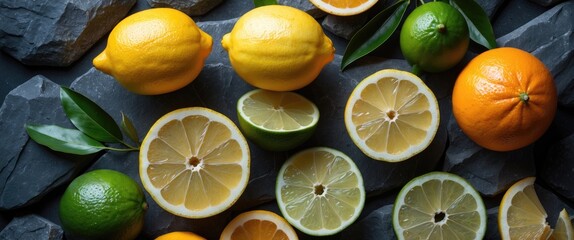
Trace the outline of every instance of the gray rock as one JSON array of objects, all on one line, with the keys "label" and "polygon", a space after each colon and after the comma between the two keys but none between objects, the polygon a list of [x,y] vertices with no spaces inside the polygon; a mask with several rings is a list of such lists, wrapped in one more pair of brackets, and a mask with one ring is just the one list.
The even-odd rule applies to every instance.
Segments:
[{"label": "gray rock", "polygon": [[549,69],[553,75],[557,87],[559,99],[559,104],[569,107],[574,107],[574,95],[570,93],[574,91],[574,31],[574,1],[569,1],[556,6],[530,21],[521,27],[497,39],[498,46],[515,47],[530,52],[541,60]]},{"label": "gray rock", "polygon": [[528,146],[517,150],[505,152],[499,152],[488,150],[477,145],[463,133],[456,122],[454,116],[451,116],[448,125],[449,145],[446,151],[446,155],[443,170],[454,173],[468,180],[474,187],[478,191],[482,194],[488,196],[494,196],[506,190],[513,183],[525,177],[532,176],[536,174],[532,146]]},{"label": "gray rock", "polygon": [[559,216],[560,211],[564,209],[567,211],[570,216],[572,216],[574,212],[574,208],[570,207],[569,202],[564,200],[559,196],[554,193],[550,190],[539,184],[537,179],[537,183],[535,183],[535,190],[541,203],[548,215],[547,221],[553,228]]},{"label": "gray rock", "polygon": [[207,33],[212,36],[213,40],[212,50],[209,56],[206,60],[206,64],[216,64],[221,63],[230,66],[229,56],[227,51],[222,47],[221,40],[225,34],[230,33],[238,19],[239,18],[235,18],[227,20],[221,21],[217,21],[197,22],[198,27]]},{"label": "gray rock", "polygon": [[146,0],[149,5],[153,8],[158,8],[162,7],[173,8],[177,9],[191,16],[198,16],[206,14],[208,12],[223,2],[223,0]]},{"label": "gray rock", "polygon": [[63,231],[61,227],[53,223],[48,220],[43,218],[36,215],[28,215],[20,217],[15,217],[0,233],[0,239],[5,240],[28,240],[32,239],[37,240],[59,240],[63,239]]},{"label": "gray rock", "polygon": [[529,0],[531,1],[546,7],[551,6],[553,6],[564,1],[565,0]]},{"label": "gray rock", "polygon": [[0,152],[3,152],[0,156],[0,209],[5,210],[14,209],[26,206],[38,201],[50,191],[68,181],[76,175],[79,170],[85,167],[94,156],[74,156],[57,153],[37,144],[29,138],[24,128],[24,124],[52,124],[70,128],[72,127],[61,107],[59,96],[59,86],[43,76],[35,76],[9,93],[0,109]]},{"label": "gray rock", "polygon": [[574,156],[574,148],[572,148],[574,141],[574,134],[573,134],[555,143],[549,150],[546,159],[543,163],[542,170],[541,179],[545,182],[558,193],[569,200],[574,201],[574,178],[574,159],[571,157]]},{"label": "gray rock", "polygon": [[323,28],[337,36],[338,36],[347,40],[350,40],[355,33],[369,21],[369,16],[365,14],[358,14],[360,15],[349,16],[345,16],[327,15],[322,22]]},{"label": "gray rock", "polygon": [[494,17],[497,11],[502,4],[504,4],[505,0],[477,0],[476,2],[478,3],[487,14],[490,20],[491,18],[491,21]]},{"label": "gray rock", "polygon": [[79,59],[89,48],[108,32],[125,16],[136,1],[132,0],[112,0],[90,1],[75,0],[57,1],[18,1],[0,0],[0,14],[5,20],[0,22],[0,48],[26,65],[67,66]]},{"label": "gray rock", "polygon": [[281,5],[284,5],[293,7],[301,10],[309,14],[310,15],[315,18],[319,18],[323,17],[328,14],[318,8],[308,0],[278,0],[277,3]]},{"label": "gray rock", "polygon": [[500,236],[498,225],[498,211],[499,207],[492,207],[494,208],[487,209],[487,227],[486,232],[484,238],[486,240],[497,240],[501,239]]},{"label": "gray rock", "polygon": [[364,240],[387,239],[397,239],[393,227],[392,220],[393,204],[387,205],[373,211],[361,220],[354,223],[347,229],[343,231],[341,235],[341,239],[359,239]]}]

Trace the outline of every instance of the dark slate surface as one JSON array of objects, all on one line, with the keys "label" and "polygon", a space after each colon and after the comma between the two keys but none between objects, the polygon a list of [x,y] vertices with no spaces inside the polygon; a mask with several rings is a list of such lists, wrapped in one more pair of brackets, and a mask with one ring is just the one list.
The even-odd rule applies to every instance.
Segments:
[{"label": "dark slate surface", "polygon": [[77,0],[55,1],[18,1],[0,0],[0,15],[3,19],[0,23],[0,48],[23,63],[30,65],[53,66],[67,66],[78,59],[102,37],[108,32],[124,17],[131,7],[135,4],[136,0],[112,0],[90,1]]},{"label": "dark slate surface", "polygon": [[93,156],[79,157],[61,154],[52,151],[31,141],[25,131],[24,124],[53,124],[65,127],[72,127],[60,105],[59,96],[59,85],[42,76],[36,76],[12,91],[6,98],[0,110],[0,153],[0,202],[0,209],[9,210],[23,207],[38,201],[50,191],[76,176],[78,171],[83,170]]},{"label": "dark slate surface", "polygon": [[497,152],[482,148],[470,140],[461,130],[455,120],[452,114],[448,124],[449,146],[446,151],[446,156],[444,162],[443,170],[457,174],[465,178],[482,194],[488,196],[493,196],[503,192],[515,182],[523,178],[536,175],[533,148],[531,146],[508,152]]},{"label": "dark slate surface", "polygon": [[162,8],[160,7],[169,8],[174,8],[179,10],[191,16],[198,16],[203,15],[207,13],[214,8],[223,2],[223,0],[146,0],[149,5],[153,8]]},{"label": "dark slate surface", "polygon": [[541,178],[544,181],[561,195],[571,201],[574,201],[574,157],[574,134],[573,134],[557,142],[549,149],[548,154],[545,160],[545,165],[542,170]]},{"label": "dark slate surface", "polygon": [[14,218],[0,233],[0,239],[5,240],[59,240],[63,239],[63,231],[61,227],[53,223],[48,220],[36,215],[25,215],[27,216],[18,217]]}]

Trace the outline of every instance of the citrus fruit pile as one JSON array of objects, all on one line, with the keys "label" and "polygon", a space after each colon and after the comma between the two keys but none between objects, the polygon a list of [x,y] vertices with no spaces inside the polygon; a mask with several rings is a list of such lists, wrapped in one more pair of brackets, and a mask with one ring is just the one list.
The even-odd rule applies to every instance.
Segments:
[{"label": "citrus fruit pile", "polygon": [[[243,94],[236,104],[238,128],[231,118],[206,107],[181,108],[165,114],[152,125],[141,144],[139,155],[139,174],[143,188],[162,209],[177,216],[195,219],[211,217],[230,209],[241,196],[248,185],[251,171],[250,145],[243,135],[263,150],[288,152],[289,157],[276,172],[275,195],[278,211],[256,210],[240,213],[230,220],[220,235],[220,239],[298,239],[298,231],[311,236],[331,236],[339,233],[355,222],[361,214],[366,200],[365,181],[356,162],[342,151],[318,145],[290,153],[312,137],[319,122],[319,108],[311,101],[295,91],[310,85],[334,58],[334,46],[316,20],[307,13],[292,7],[274,5],[255,8],[238,19],[232,30],[220,40],[234,70],[246,83],[256,88]],[[481,147],[497,151],[510,151],[527,146],[542,136],[552,122],[556,109],[556,90],[550,72],[531,54],[515,48],[497,48],[483,53],[473,59],[460,74],[453,89],[452,102],[454,116],[462,131]],[[158,8],[135,13],[121,21],[110,34],[107,47],[93,62],[96,68],[113,76],[126,90],[145,95],[168,93],[184,87],[197,77],[211,51],[212,38],[196,26],[192,19],[177,10]],[[346,130],[355,147],[367,158],[395,164],[409,159],[425,150],[432,142],[439,128],[440,114],[438,102],[432,90],[417,75],[397,69],[382,69],[361,80],[348,96],[343,115]],[[392,225],[398,239],[481,239],[485,236],[487,216],[482,197],[465,178],[446,172],[432,172],[414,178],[403,186],[395,199],[392,215]],[[147,205],[141,187],[127,175],[110,170],[95,170],[80,176],[71,183],[61,199],[60,216],[67,236],[88,239],[135,239],[141,230]],[[465,19],[458,10],[443,2],[430,2],[416,8],[406,19],[400,34],[401,50],[414,71],[439,72],[449,69],[460,62],[468,48],[469,34]],[[498,220],[500,234],[503,239],[572,239],[574,231],[566,209],[561,212],[553,230],[546,221],[547,215],[535,192],[533,178],[526,178],[510,187],[501,201]],[[345,16],[358,14],[372,7],[378,0],[354,0],[348,1],[310,0],[319,8],[331,14]],[[206,239],[192,232],[176,231],[163,234],[156,239]]]}]

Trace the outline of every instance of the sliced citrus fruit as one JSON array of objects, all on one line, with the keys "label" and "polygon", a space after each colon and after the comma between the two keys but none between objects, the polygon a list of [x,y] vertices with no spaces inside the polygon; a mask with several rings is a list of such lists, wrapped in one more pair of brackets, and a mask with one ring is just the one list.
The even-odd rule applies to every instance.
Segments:
[{"label": "sliced citrus fruit", "polygon": [[331,235],[341,231],[355,221],[362,211],[365,200],[365,192],[361,173],[353,161],[342,152],[324,147],[318,147],[301,151],[287,160],[279,171],[276,189],[276,196],[279,208],[286,220],[297,229],[310,235],[319,236]]},{"label": "sliced citrus fruit", "polygon": [[154,239],[155,240],[206,240],[206,239],[192,232],[176,231],[164,234]]},{"label": "sliced citrus fruit", "polygon": [[225,228],[220,236],[220,240],[297,240],[298,237],[295,231],[287,221],[282,217],[272,212],[264,210],[255,210],[243,213],[234,218]]},{"label": "sliced citrus fruit", "polygon": [[560,213],[556,223],[554,231],[552,232],[551,239],[558,240],[573,240],[574,238],[574,229],[572,223],[568,214],[566,210],[564,208]]},{"label": "sliced citrus fruit", "polygon": [[250,153],[246,140],[233,122],[225,116],[210,109],[199,107],[192,107],[176,110],[165,115],[155,122],[143,140],[140,150],[140,165],[139,170],[142,184],[158,205],[167,211],[176,215],[189,218],[202,218],[217,214],[227,209],[237,200],[244,190],[247,184],[250,170]]},{"label": "sliced citrus fruit", "polygon": [[259,146],[265,149],[275,151],[282,151],[289,150],[301,144],[310,138],[314,132],[319,118],[319,110],[313,103],[304,97],[296,93],[290,92],[278,92],[256,89],[245,94],[238,100],[237,109],[240,126],[246,137],[253,141]]},{"label": "sliced citrus fruit", "polygon": [[413,179],[404,186],[397,196],[393,211],[393,226],[398,239],[482,239],[486,230],[486,212],[482,199],[475,189],[464,179],[454,174],[443,172],[431,172]]},{"label": "sliced citrus fruit", "polygon": [[438,103],[433,93],[420,78],[413,74],[399,70],[387,69],[375,73],[364,79],[355,88],[347,101],[344,118],[347,131],[355,144],[362,152],[373,159],[391,162],[396,162],[405,160],[424,150],[432,141],[438,129],[440,117]]},{"label": "sliced citrus fruit", "polygon": [[320,9],[326,12],[334,15],[343,16],[347,16],[356,15],[361,13],[367,10],[379,1],[377,0],[310,0],[310,2]]},{"label": "sliced citrus fruit", "polygon": [[552,231],[546,220],[547,214],[539,200],[534,188],[535,177],[529,177],[519,181],[511,186],[504,195],[499,208],[498,222],[500,234],[502,239],[548,239]]}]

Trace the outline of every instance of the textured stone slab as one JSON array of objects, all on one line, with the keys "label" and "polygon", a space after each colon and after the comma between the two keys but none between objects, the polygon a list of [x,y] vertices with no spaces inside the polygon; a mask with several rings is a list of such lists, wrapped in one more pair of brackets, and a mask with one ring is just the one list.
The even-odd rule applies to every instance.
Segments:
[{"label": "textured stone slab", "polygon": [[539,4],[543,6],[553,6],[564,1],[565,0],[529,0],[531,1]]},{"label": "textured stone slab", "polygon": [[18,217],[14,218],[0,233],[0,239],[11,240],[59,240],[63,239],[63,231],[61,227],[53,223],[48,220],[43,218],[36,215],[24,215],[26,216]]},{"label": "textured stone slab", "polygon": [[574,178],[574,155],[574,134],[573,134],[557,142],[550,148],[542,169],[541,179],[547,183],[551,188],[564,197],[572,201],[574,201]]},{"label": "textured stone slab", "polygon": [[4,19],[0,23],[0,48],[26,65],[67,66],[79,59],[88,49],[115,26],[128,12],[131,7],[135,4],[136,0],[112,0],[90,1],[76,0],[54,1],[20,1],[0,0],[0,16]]},{"label": "textured stone slab", "polygon": [[14,209],[26,206],[38,201],[49,192],[74,177],[81,168],[88,164],[93,156],[81,157],[57,153],[37,144],[29,138],[24,128],[24,124],[52,124],[70,128],[72,127],[61,107],[59,96],[59,85],[42,76],[35,76],[9,93],[0,109],[0,153],[0,202],[0,210]]},{"label": "textured stone slab", "polygon": [[335,35],[345,39],[350,40],[354,34],[370,20],[368,15],[363,14],[351,16],[345,16],[327,15],[321,23],[324,28]]},{"label": "textured stone slab", "polygon": [[281,5],[284,5],[293,7],[301,10],[307,13],[313,17],[316,18],[320,18],[326,15],[328,15],[314,5],[308,0],[278,0],[277,3]]},{"label": "textured stone slab", "polygon": [[198,16],[203,15],[207,13],[214,8],[223,2],[223,0],[146,0],[149,5],[153,8],[160,8],[164,7],[177,9],[191,16]]},{"label": "textured stone slab", "polygon": [[491,18],[491,21],[494,17],[497,11],[500,7],[503,3],[504,5],[505,0],[477,0],[476,2],[480,5],[487,14],[490,20]]},{"label": "textured stone slab", "polygon": [[380,208],[373,211],[364,218],[350,226],[349,228],[342,232],[341,239],[355,239],[368,240],[391,239],[396,239],[395,233],[393,227],[392,221],[392,217],[393,205],[391,204]]},{"label": "textured stone slab", "polygon": [[443,170],[454,173],[468,180],[474,187],[478,191],[482,194],[488,196],[493,196],[503,192],[515,182],[525,177],[534,176],[536,172],[535,168],[533,150],[532,146],[528,146],[524,148],[512,151],[504,152],[498,152],[485,149],[477,145],[462,132],[453,116],[451,116],[448,124],[449,146],[447,147]]},{"label": "textured stone slab", "polygon": [[559,104],[569,107],[574,107],[574,73],[574,30],[574,1],[569,1],[558,5],[513,31],[497,39],[498,46],[516,47],[530,52],[541,60],[549,69],[552,73],[558,90]]}]

